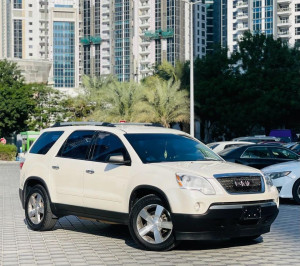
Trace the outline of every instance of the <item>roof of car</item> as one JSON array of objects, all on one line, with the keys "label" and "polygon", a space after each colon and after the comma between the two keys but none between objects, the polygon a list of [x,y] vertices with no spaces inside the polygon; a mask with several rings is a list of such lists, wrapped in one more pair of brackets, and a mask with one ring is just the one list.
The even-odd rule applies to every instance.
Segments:
[{"label": "roof of car", "polygon": [[86,130],[93,130],[106,131],[114,133],[120,133],[122,134],[127,133],[131,134],[138,133],[157,133],[164,134],[162,133],[179,134],[186,134],[185,132],[174,129],[166,128],[159,126],[153,126],[150,124],[137,124],[116,123],[118,124],[92,125],[94,124],[81,125],[77,124],[77,125],[62,125],[49,128],[48,128],[42,131],[63,131]]}]

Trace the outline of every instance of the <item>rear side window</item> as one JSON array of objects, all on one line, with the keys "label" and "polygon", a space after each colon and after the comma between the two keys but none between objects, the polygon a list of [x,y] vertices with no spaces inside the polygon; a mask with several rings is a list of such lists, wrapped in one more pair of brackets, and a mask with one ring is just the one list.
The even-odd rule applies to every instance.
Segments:
[{"label": "rear side window", "polygon": [[87,157],[88,153],[95,131],[74,131],[68,138],[57,155],[61,157],[74,159],[85,160]]},{"label": "rear side window", "polygon": [[44,132],[37,140],[32,147],[30,151],[30,153],[36,154],[40,154],[45,155],[51,148],[64,132],[62,131],[53,131],[49,132]]}]

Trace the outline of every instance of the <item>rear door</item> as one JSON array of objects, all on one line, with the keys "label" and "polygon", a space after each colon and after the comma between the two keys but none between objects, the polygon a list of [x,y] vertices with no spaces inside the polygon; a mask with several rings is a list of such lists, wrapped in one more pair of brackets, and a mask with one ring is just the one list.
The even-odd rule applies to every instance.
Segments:
[{"label": "rear door", "polygon": [[87,167],[88,163],[87,159],[90,151],[92,140],[95,134],[95,131],[85,130],[78,130],[70,134],[70,135],[62,146],[56,157],[53,160],[50,168],[52,179],[52,185],[56,194],[56,203],[60,203],[65,205],[76,206],[82,206],[83,204],[82,198],[83,194],[83,188],[84,184],[83,180],[84,176],[84,171]]},{"label": "rear door", "polygon": [[293,152],[289,150],[278,147],[274,147],[270,148],[272,156],[274,157],[274,163],[278,163],[285,162],[293,160],[295,160],[299,159],[299,156]]}]

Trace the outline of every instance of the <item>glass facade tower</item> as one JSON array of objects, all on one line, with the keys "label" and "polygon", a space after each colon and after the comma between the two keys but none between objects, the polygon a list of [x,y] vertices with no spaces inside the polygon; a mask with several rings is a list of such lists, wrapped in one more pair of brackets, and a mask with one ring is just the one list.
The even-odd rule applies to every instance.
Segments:
[{"label": "glass facade tower", "polygon": [[75,86],[75,37],[74,22],[61,22],[55,21],[53,24],[53,66],[55,87],[60,88],[71,88]]}]

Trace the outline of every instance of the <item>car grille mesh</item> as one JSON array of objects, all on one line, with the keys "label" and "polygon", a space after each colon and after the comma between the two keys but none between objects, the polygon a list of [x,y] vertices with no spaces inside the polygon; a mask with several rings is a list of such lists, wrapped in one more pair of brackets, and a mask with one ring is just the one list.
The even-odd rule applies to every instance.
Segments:
[{"label": "car grille mesh", "polygon": [[260,193],[264,192],[263,185],[262,177],[260,176],[236,176],[232,177],[218,177],[217,179],[219,182],[228,193]]}]

